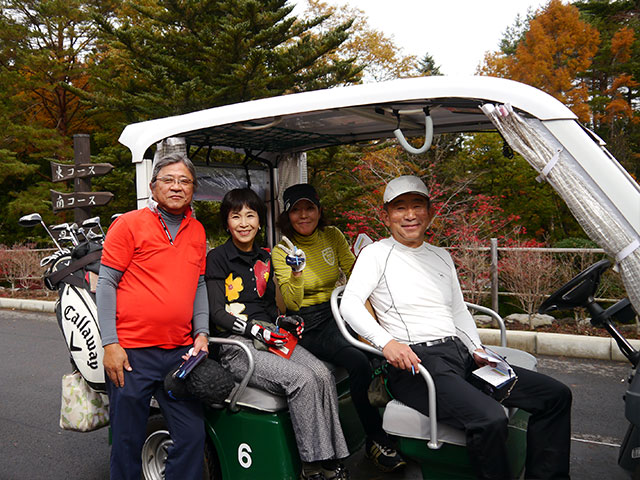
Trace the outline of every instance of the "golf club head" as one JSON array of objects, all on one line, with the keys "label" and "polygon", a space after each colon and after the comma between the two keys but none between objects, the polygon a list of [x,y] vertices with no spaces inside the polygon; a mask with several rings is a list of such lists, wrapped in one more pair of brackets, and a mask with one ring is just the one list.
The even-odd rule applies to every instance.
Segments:
[{"label": "golf club head", "polygon": [[59,241],[71,241],[71,238],[67,230],[62,230],[58,235],[58,237],[57,237]]},{"label": "golf club head", "polygon": [[50,230],[45,224],[40,214],[38,213],[33,213],[21,217],[18,221],[19,224],[24,227],[32,227],[38,224],[42,225],[45,230],[52,240],[58,249],[58,250],[62,250],[56,239]]},{"label": "golf club head", "polygon": [[51,231],[68,231],[69,229],[69,224],[67,223],[63,223],[61,224],[55,225],[51,225],[50,227]]},{"label": "golf club head", "polygon": [[86,230],[82,227],[78,227],[75,233],[78,237],[81,236],[87,241],[89,240],[88,235],[88,234],[90,231],[91,230]]},{"label": "golf club head", "polygon": [[42,218],[40,214],[38,213],[33,213],[21,217],[18,221],[19,225],[20,225],[24,227],[32,227],[34,226],[42,223]]},{"label": "golf club head", "polygon": [[103,235],[92,232],[94,231],[89,230],[86,234],[86,239],[89,241],[96,241],[101,242],[104,237]]},{"label": "golf club head", "polygon": [[89,228],[89,229],[100,226],[100,217],[98,216],[94,216],[96,217],[89,218],[85,220],[81,223],[84,228]]}]

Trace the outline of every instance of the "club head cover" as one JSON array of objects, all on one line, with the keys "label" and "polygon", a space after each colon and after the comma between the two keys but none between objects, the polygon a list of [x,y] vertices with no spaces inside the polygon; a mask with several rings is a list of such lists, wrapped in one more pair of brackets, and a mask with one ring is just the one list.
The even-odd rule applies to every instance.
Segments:
[{"label": "club head cover", "polygon": [[191,398],[191,394],[187,390],[186,382],[184,380],[174,377],[177,370],[173,370],[166,375],[164,381],[164,387],[165,391],[170,398],[174,400],[181,400]]},{"label": "club head cover", "polygon": [[194,397],[198,399],[204,404],[211,407],[222,405],[231,392],[235,385],[232,375],[228,372],[217,362],[210,358],[206,358],[195,367],[187,376],[185,380],[187,391]]}]

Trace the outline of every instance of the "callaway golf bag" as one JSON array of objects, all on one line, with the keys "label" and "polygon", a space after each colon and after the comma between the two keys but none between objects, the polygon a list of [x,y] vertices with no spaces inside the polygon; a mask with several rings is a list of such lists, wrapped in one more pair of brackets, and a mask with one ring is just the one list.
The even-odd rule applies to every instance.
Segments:
[{"label": "callaway golf bag", "polygon": [[[21,217],[19,223],[24,226],[31,226],[40,223],[49,234],[58,250],[51,255],[42,259],[41,266],[47,266],[44,276],[45,287],[58,291],[58,298],[56,302],[56,312],[57,320],[67,345],[74,368],[78,370],[91,388],[100,392],[106,392],[105,375],[103,365],[103,352],[95,299],[95,293],[102,249],[102,240],[104,236],[98,217],[86,220],[80,228],[75,224],[62,224],[47,228],[38,213]],[[101,234],[93,233],[92,228],[100,228]],[[68,248],[59,244],[68,242]],[[59,232],[58,238],[51,232]]]}]

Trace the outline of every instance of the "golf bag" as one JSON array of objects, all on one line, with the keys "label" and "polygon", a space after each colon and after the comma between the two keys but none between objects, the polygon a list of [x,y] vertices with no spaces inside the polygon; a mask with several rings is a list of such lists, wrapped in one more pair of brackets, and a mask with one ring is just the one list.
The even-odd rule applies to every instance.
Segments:
[{"label": "golf bag", "polygon": [[102,251],[102,244],[95,242],[83,242],[74,248],[70,254],[63,254],[50,266],[45,275],[45,285],[50,289],[59,291],[56,303],[56,314],[58,323],[68,348],[72,364],[81,374],[91,388],[99,392],[106,392],[105,375],[103,365],[103,350],[97,315],[97,308],[95,300],[95,290]]}]

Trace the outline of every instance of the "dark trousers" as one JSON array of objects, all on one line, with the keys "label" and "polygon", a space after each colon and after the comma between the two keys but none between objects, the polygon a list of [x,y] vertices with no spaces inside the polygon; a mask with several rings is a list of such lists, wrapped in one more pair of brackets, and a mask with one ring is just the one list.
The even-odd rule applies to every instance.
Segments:
[{"label": "dark trousers", "polygon": [[348,371],[351,397],[358,416],[367,436],[385,445],[389,443],[386,433],[382,430],[382,419],[377,409],[370,404],[367,393],[372,377],[372,370],[369,358],[366,353],[349,344],[340,332],[333,318],[330,307],[329,302],[310,307],[306,307],[295,313],[302,316],[306,324],[312,325],[310,329],[305,330],[299,343],[318,358],[344,368]]},{"label": "dark trousers", "polygon": [[[500,403],[471,385],[468,380],[476,365],[466,346],[458,339],[429,347],[413,345],[412,348],[433,377],[436,389],[438,420],[465,431],[469,456],[478,478],[487,479],[506,479],[513,478],[508,466],[506,445],[508,420]],[[502,402],[505,407],[518,407],[530,413],[527,436],[527,455],[525,467],[525,478],[536,479],[569,479],[570,417],[572,394],[567,386],[545,375],[513,366],[518,379],[509,396]],[[390,367],[388,385],[395,398],[428,416],[427,387],[421,376]]]},{"label": "dark trousers", "polygon": [[164,391],[163,382],[167,373],[178,366],[182,361],[181,357],[190,347],[181,347],[176,349],[146,348],[126,349],[132,372],[125,371],[124,387],[118,388],[111,382],[107,381],[108,392],[110,403],[110,422],[112,433],[112,446],[110,462],[110,476],[112,480],[128,479],[137,480],[141,479],[141,451],[146,435],[146,425],[149,412],[150,400],[153,394],[159,403],[173,441],[173,446],[169,448],[165,474],[165,479],[202,479],[203,457],[205,433],[201,403],[193,399],[177,401],[169,398]]}]

